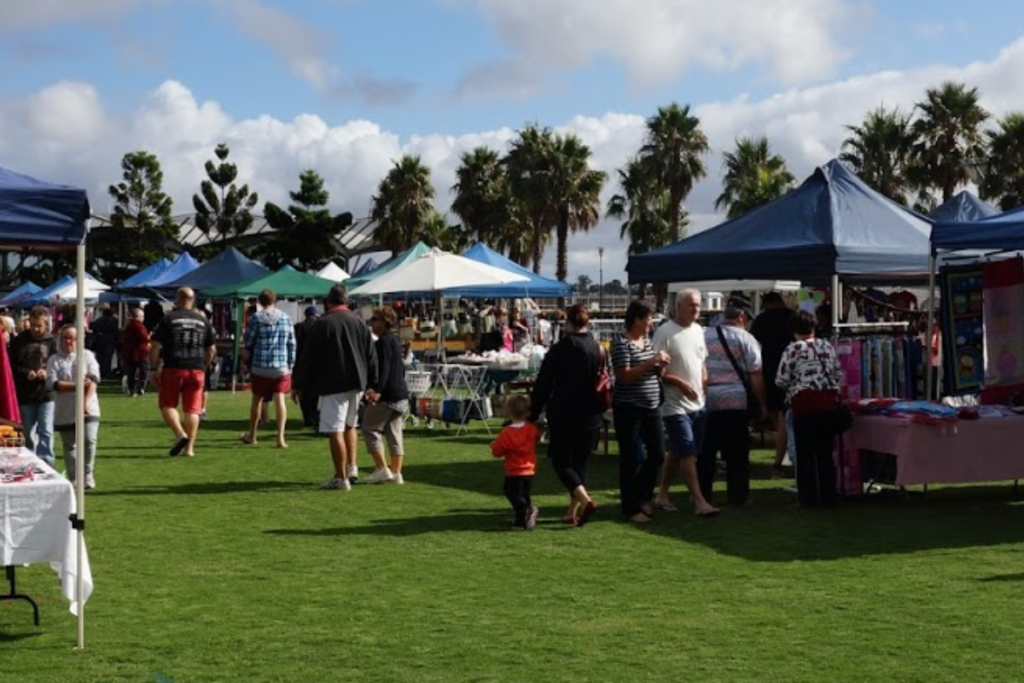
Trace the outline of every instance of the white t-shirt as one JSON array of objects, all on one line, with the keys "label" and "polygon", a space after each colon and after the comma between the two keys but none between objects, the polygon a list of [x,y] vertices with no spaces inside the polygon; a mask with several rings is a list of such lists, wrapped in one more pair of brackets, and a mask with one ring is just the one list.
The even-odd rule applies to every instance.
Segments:
[{"label": "white t-shirt", "polygon": [[670,362],[665,368],[666,373],[682,378],[692,386],[699,396],[696,400],[688,399],[678,387],[664,382],[664,400],[661,407],[662,416],[684,414],[696,412],[704,408],[705,404],[703,377],[705,362],[708,355],[703,327],[696,322],[684,328],[672,320],[666,322],[655,331],[652,344],[655,351],[666,351],[670,357]]}]

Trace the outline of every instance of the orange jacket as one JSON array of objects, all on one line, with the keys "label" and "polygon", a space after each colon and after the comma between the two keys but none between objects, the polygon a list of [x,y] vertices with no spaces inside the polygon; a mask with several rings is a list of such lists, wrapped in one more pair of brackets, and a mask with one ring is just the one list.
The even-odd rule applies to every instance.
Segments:
[{"label": "orange jacket", "polygon": [[531,476],[535,475],[536,459],[536,445],[541,435],[540,431],[533,423],[525,422],[513,424],[502,429],[497,438],[491,445],[492,454],[497,458],[505,458],[505,476]]}]

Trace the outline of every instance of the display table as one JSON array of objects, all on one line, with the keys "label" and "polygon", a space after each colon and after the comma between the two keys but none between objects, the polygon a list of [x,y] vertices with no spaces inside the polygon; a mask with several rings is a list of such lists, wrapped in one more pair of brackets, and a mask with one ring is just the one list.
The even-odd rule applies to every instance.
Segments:
[{"label": "display table", "polygon": [[930,425],[890,417],[858,415],[849,433],[857,449],[895,455],[897,468],[895,482],[899,486],[923,484],[985,482],[1024,479],[1024,450],[1019,447],[1024,441],[1024,417],[983,418],[976,420],[961,420],[950,424]]},{"label": "display table", "polygon": [[[0,468],[9,473],[14,464],[14,470],[20,472],[31,469],[33,480],[17,477],[20,481],[8,481],[11,477],[0,477],[0,566],[5,567],[10,592],[0,598],[8,600],[17,599],[36,604],[28,597],[17,593],[14,574],[16,566],[47,562],[59,577],[62,593],[71,603],[71,613],[77,613],[77,577],[78,543],[70,518],[76,512],[76,500],[73,485],[41,460],[25,449],[0,449]],[[91,572],[83,543],[82,571],[84,580],[83,603],[88,599],[93,587]],[[34,615],[38,625],[38,608]]]}]

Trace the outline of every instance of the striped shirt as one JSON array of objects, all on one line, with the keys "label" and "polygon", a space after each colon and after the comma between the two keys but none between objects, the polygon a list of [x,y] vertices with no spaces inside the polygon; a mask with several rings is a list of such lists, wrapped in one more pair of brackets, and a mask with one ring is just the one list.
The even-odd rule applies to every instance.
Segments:
[{"label": "striped shirt", "polygon": [[[661,388],[657,368],[653,367],[648,373],[628,384],[617,380],[614,388],[613,404],[625,404],[644,409],[656,409],[661,401]],[[641,365],[654,357],[654,350],[648,337],[642,339],[642,348],[638,348],[624,333],[612,340],[611,359],[613,370],[628,369]]]}]

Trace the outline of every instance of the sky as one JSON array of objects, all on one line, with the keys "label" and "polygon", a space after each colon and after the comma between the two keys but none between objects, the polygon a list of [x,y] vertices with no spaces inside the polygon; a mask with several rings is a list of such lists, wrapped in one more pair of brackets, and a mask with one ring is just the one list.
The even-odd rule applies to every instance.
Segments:
[{"label": "sky", "polygon": [[[481,144],[502,150],[518,129],[531,121],[580,136],[593,152],[593,165],[611,175],[603,199],[616,192],[615,172],[640,145],[645,119],[670,102],[691,105],[709,139],[708,174],[685,201],[696,232],[724,220],[713,208],[721,182],[721,156],[741,136],[766,135],[799,180],[837,155],[850,125],[860,124],[866,112],[882,104],[912,109],[928,89],[950,79],[978,87],[985,107],[996,117],[1024,108],[1024,4],[993,0],[716,0],[154,0],[37,0],[0,3],[0,167],[87,189],[95,213],[110,212],[109,184],[118,181],[124,153],[143,148],[158,155],[164,171],[164,188],[175,200],[175,213],[187,213],[216,144],[227,143],[241,178],[265,200],[285,205],[302,169],[315,169],[325,178],[333,208],[365,217],[377,184],[401,154],[418,154],[433,172],[438,210],[448,211],[459,155]],[[615,221],[604,220],[593,230],[570,238],[569,276],[625,280],[627,249]],[[554,248],[545,253],[542,273],[554,273]]]}]

